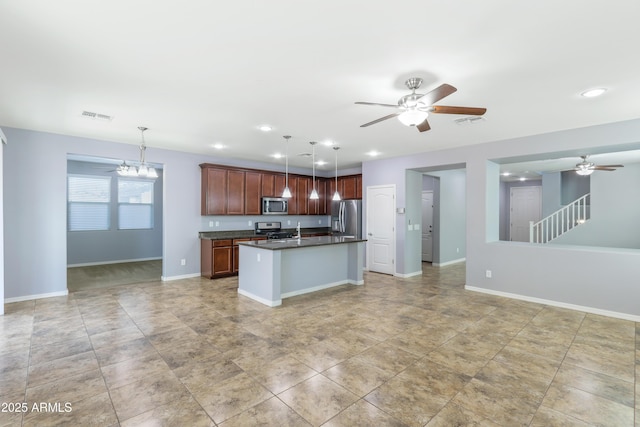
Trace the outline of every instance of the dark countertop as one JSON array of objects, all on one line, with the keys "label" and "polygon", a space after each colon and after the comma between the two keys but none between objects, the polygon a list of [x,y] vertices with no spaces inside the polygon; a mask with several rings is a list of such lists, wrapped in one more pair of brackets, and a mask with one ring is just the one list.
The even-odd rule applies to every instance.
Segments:
[{"label": "dark countertop", "polygon": [[[256,234],[254,230],[232,230],[228,231],[203,231],[199,232],[199,239],[217,240],[241,238],[264,237],[264,234]],[[330,233],[331,231],[329,227],[317,227],[315,228],[302,228],[300,232],[304,235],[306,234],[325,233]],[[294,228],[283,228],[282,231],[288,231],[295,235],[297,230]]]},{"label": "dark countertop", "polygon": [[265,240],[253,241],[239,242],[240,245],[244,245],[269,250],[280,250],[329,245],[351,243],[365,242],[367,240],[352,237],[340,236],[316,236],[312,237],[304,237],[299,239],[295,238],[278,240]]}]

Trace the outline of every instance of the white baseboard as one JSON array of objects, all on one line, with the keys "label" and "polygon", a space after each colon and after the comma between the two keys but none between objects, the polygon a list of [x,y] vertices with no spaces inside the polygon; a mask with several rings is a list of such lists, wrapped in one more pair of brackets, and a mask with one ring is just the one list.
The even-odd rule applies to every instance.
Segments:
[{"label": "white baseboard", "polygon": [[592,307],[583,306],[544,299],[499,291],[465,285],[465,289],[472,291],[493,295],[530,302],[579,311],[610,317],[637,322],[640,322],[640,316],[600,309]]},{"label": "white baseboard", "polygon": [[464,262],[466,261],[466,257],[464,258],[457,259],[455,260],[449,261],[442,263],[432,263],[432,266],[441,267],[459,263]]},{"label": "white baseboard", "polygon": [[117,264],[124,263],[139,262],[157,260],[162,260],[162,257],[153,257],[149,258],[143,258],[135,259],[119,260],[99,262],[86,263],[74,264],[67,264],[67,268],[81,267],[92,266],[102,265]]},{"label": "white baseboard", "polygon": [[268,300],[264,298],[258,296],[254,294],[238,288],[238,292],[239,294],[254,300],[270,307],[274,307],[279,306],[282,304],[282,300]]},{"label": "white baseboard", "polygon": [[418,270],[420,271],[417,271],[409,273],[397,273],[397,272],[392,275],[396,276],[394,277],[407,278],[415,276],[420,275],[422,274],[422,270]]},{"label": "white baseboard", "polygon": [[199,273],[192,273],[188,274],[175,276],[161,276],[161,281],[171,281],[185,279],[197,277],[199,277],[202,275]]},{"label": "white baseboard", "polygon": [[281,298],[283,299],[299,295],[301,295],[326,289],[346,284],[352,284],[359,285],[364,283],[364,281],[360,282],[361,281],[355,281],[347,279],[347,280],[329,283],[313,287],[284,293],[281,293]]},{"label": "white baseboard", "polygon": [[41,294],[28,295],[19,297],[7,298],[3,301],[7,304],[10,303],[25,301],[38,299],[55,297],[64,296],[68,296],[68,289],[63,291]]}]

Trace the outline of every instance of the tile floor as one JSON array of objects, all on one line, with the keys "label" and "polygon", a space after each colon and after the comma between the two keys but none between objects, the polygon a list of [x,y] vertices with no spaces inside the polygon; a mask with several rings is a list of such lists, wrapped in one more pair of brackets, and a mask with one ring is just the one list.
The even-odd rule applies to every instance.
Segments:
[{"label": "tile floor", "polygon": [[[98,425],[111,426],[165,425],[170,426],[441,426],[464,425],[503,426],[640,426],[640,323],[464,291],[464,264],[435,269],[425,263],[423,276],[405,279],[366,272],[364,286],[345,286],[289,299],[279,308],[270,308],[237,295],[237,278],[209,281],[198,278],[162,283],[147,283],[76,292],[64,297],[8,304],[0,321],[0,426]],[[26,412],[18,412],[23,402],[27,404]]]}]

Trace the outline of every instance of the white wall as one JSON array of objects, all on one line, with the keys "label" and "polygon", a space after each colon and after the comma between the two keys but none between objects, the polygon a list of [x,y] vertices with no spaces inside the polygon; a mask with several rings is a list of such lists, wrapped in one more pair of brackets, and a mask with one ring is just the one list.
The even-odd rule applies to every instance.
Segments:
[{"label": "white wall", "polygon": [[[410,168],[415,170],[459,163],[466,164],[467,246],[466,261],[466,285],[487,292],[515,295],[524,298],[553,301],[559,304],[586,307],[615,315],[640,317],[640,287],[636,285],[640,273],[640,250],[570,247],[551,245],[540,246],[524,243],[499,241],[499,166],[491,160],[505,158],[504,163],[513,163],[512,158],[548,153],[571,152],[578,155],[587,149],[606,146],[614,151],[640,143],[640,119],[622,122],[450,149],[391,159],[370,161],[363,164],[363,186],[396,183],[399,197],[405,195],[405,171]],[[420,253],[405,252],[406,238],[404,228],[397,227],[397,270],[401,274],[416,261],[404,258],[419,257]],[[486,269],[492,269],[492,278],[485,278]],[[398,200],[398,206],[404,206],[404,200]]]},{"label": "white wall", "polygon": [[[4,185],[3,180],[4,173],[3,172],[4,143],[0,140],[0,240],[3,244],[0,245],[0,315],[4,314],[4,241],[4,230],[3,211],[4,213],[3,202],[4,199],[3,192]],[[4,134],[0,128],[0,133],[4,138]]]}]

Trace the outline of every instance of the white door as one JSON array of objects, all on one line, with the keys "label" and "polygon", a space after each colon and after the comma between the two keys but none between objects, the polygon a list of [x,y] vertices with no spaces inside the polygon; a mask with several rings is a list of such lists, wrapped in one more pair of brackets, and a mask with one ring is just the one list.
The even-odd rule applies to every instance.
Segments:
[{"label": "white door", "polygon": [[433,240],[432,236],[433,226],[433,191],[423,191],[422,194],[422,261],[432,262],[433,256]]},{"label": "white door", "polygon": [[389,274],[395,274],[394,260],[395,256],[395,185],[389,186],[381,186],[367,187],[367,264],[370,271]]},{"label": "white door", "polygon": [[511,189],[510,204],[510,240],[514,241],[529,242],[529,221],[538,222],[541,218],[541,186],[531,186],[529,187],[514,187]]}]

